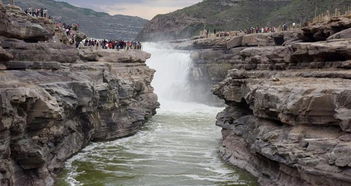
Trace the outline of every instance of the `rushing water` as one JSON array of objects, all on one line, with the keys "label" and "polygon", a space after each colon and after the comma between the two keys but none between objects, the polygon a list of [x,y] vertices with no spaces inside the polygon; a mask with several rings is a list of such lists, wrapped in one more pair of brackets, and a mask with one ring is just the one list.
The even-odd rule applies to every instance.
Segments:
[{"label": "rushing water", "polygon": [[139,133],[131,137],[109,142],[93,143],[66,163],[66,168],[59,181],[59,185],[104,185],[108,186],[123,185],[148,185],[152,186],[175,185],[255,185],[255,180],[248,174],[224,164],[218,156],[218,148],[220,136],[220,129],[214,126],[216,114],[222,109],[189,102],[188,91],[190,91],[187,85],[186,77],[191,63],[189,53],[165,48],[155,44],[147,44],[143,48],[152,54],[152,58],[147,62],[150,67],[157,70],[153,83],[156,92],[160,98],[161,107],[158,111],[158,114],[151,119]]}]

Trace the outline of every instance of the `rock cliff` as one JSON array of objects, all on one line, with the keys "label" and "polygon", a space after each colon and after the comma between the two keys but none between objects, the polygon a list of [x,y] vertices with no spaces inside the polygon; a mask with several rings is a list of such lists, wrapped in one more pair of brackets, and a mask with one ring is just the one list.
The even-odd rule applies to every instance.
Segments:
[{"label": "rock cliff", "polygon": [[316,186],[351,185],[351,133],[351,78],[350,17],[338,17],[327,21],[310,25],[300,31],[292,32],[258,34],[221,38],[202,39],[193,41],[189,46],[202,49],[194,52],[194,60],[193,77],[209,81],[213,84],[218,81],[222,81],[213,87],[213,93],[226,102],[227,108],[217,116],[217,125],[222,128],[223,142],[220,152],[223,159],[238,167],[242,168],[259,178],[259,184],[264,185],[311,185]]},{"label": "rock cliff", "polygon": [[[205,102],[212,105],[221,105],[223,101],[219,100],[212,92],[210,88],[224,80],[227,74],[228,70],[235,68],[240,68],[249,69],[254,67],[255,65],[251,63],[249,64],[244,61],[241,61],[242,55],[252,55],[251,58],[255,57],[259,58],[259,55],[284,55],[284,48],[280,45],[291,43],[299,40],[298,36],[302,33],[289,31],[290,32],[253,34],[227,37],[220,37],[197,39],[179,43],[173,43],[173,46],[180,49],[192,51],[191,57],[193,62],[190,71],[191,72],[189,77],[193,93],[196,95],[196,99],[201,102]],[[272,49],[268,50],[262,50],[260,49],[265,46]],[[276,47],[276,51],[271,50]],[[281,50],[279,52],[279,45]],[[278,51],[278,53],[273,53]]]},{"label": "rock cliff", "polygon": [[78,152],[92,141],[110,140],[127,136],[134,134],[154,114],[158,105],[157,98],[150,84],[154,74],[154,70],[148,68],[144,62],[151,55],[141,51],[97,51],[86,49],[79,51],[77,49],[59,42],[57,37],[61,33],[56,33],[54,24],[47,19],[30,17],[23,13],[18,7],[10,6],[5,7],[0,3],[0,126],[0,185],[21,185],[26,186],[39,185],[54,185],[55,174],[63,167],[65,160]]}]

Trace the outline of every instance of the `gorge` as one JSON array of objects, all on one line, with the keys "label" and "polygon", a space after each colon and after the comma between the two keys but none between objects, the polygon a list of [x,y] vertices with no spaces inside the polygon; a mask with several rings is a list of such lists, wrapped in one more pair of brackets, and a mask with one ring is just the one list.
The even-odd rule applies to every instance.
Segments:
[{"label": "gorge", "polygon": [[61,175],[60,185],[68,184],[73,185],[86,185],[90,184],[101,185],[215,185],[256,185],[256,179],[247,173],[223,164],[218,155],[218,141],[220,137],[220,129],[215,126],[215,117],[221,108],[207,106],[202,104],[191,102],[187,78],[191,65],[190,53],[186,51],[175,50],[159,43],[144,43],[144,50],[152,54],[151,58],[146,63],[156,71],[152,85],[159,97],[160,107],[156,116],[152,118],[138,134],[127,138],[105,143],[94,143],[68,161],[63,175]]},{"label": "gorge", "polygon": [[[350,185],[351,147],[350,125],[351,121],[351,16],[347,14],[311,22],[304,27],[282,32],[244,34],[240,33],[223,37],[218,36],[202,37],[165,43],[143,43],[143,50],[97,50],[88,47],[76,48],[66,43],[67,37],[50,19],[29,16],[16,6],[5,6],[0,3],[0,133],[0,185],[213,185],[266,185],[309,186]],[[81,39],[86,37],[81,33],[77,33]]]}]

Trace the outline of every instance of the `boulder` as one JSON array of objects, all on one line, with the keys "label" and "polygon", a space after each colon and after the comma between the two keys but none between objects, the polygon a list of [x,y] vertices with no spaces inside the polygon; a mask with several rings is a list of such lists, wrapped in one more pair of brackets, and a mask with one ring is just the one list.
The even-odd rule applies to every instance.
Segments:
[{"label": "boulder", "polygon": [[302,29],[303,32],[298,37],[304,41],[324,41],[331,36],[346,29],[351,28],[351,19],[350,19],[346,16],[342,16],[338,17],[334,17],[329,20],[326,20],[321,22],[313,23],[303,28]]},{"label": "boulder", "polygon": [[237,47],[242,46],[243,36],[236,36],[238,37],[234,37],[227,42],[227,49],[229,49]]}]

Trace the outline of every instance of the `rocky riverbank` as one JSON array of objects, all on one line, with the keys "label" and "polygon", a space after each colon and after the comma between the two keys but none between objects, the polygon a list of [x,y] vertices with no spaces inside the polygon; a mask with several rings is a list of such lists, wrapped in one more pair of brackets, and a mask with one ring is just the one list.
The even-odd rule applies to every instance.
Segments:
[{"label": "rocky riverbank", "polygon": [[253,34],[234,37],[199,39],[183,44],[183,48],[193,48],[198,49],[193,52],[194,65],[191,78],[206,82],[210,85],[216,84],[212,92],[225,101],[227,108],[217,116],[217,126],[222,127],[223,143],[220,152],[223,159],[238,167],[245,169],[258,178],[261,185],[347,185],[351,184],[351,81],[351,19],[347,17],[338,17],[327,21],[313,24],[298,31],[289,32]]},{"label": "rocky riverbank", "polygon": [[155,112],[158,105],[157,98],[150,84],[153,78],[154,71],[146,66],[145,61],[151,55],[141,51],[95,51],[88,49],[79,51],[73,47],[62,43],[64,35],[57,30],[52,22],[44,18],[33,18],[22,12],[18,7],[10,6],[4,7],[0,2],[0,106],[0,185],[54,185],[55,174],[64,166],[65,160],[78,152],[92,141],[110,140],[127,136],[134,134]]}]

